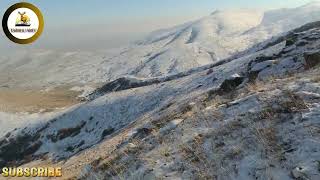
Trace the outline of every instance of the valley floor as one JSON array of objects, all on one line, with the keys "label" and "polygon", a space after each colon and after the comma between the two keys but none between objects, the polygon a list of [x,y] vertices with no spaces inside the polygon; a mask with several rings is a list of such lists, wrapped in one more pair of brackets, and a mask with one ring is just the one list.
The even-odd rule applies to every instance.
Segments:
[{"label": "valley floor", "polygon": [[79,94],[79,92],[69,90],[69,88],[61,87],[63,88],[57,88],[47,91],[40,90],[20,89],[0,88],[0,112],[14,113],[21,112],[35,113],[42,112],[49,112],[54,111],[58,109],[68,107],[80,102],[76,99]]},{"label": "valley floor", "polygon": [[61,113],[75,105],[80,103],[78,96],[82,93],[79,91],[74,91],[70,90],[70,87],[59,87],[48,90],[32,89],[4,88],[0,88],[0,137],[11,131],[20,128],[24,126],[29,125],[36,123],[45,122],[55,116]]}]

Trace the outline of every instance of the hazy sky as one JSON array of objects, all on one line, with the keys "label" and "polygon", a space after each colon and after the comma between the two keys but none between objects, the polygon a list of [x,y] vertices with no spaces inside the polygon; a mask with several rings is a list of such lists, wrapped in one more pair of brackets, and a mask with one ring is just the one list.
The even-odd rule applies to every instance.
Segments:
[{"label": "hazy sky", "polygon": [[[142,36],[151,31],[176,25],[205,16],[217,9],[244,8],[255,8],[266,9],[286,7],[296,7],[312,1],[313,0],[32,0],[26,1],[34,4],[39,7],[44,15],[45,21],[45,29],[43,34],[39,40],[31,45],[24,45],[25,48],[34,48],[32,47],[47,49],[53,48],[70,49],[93,49],[117,47],[127,43]],[[3,32],[1,30],[0,45],[0,52],[17,46],[12,43],[4,37]],[[0,0],[0,14],[2,16],[7,8],[20,0]]]}]

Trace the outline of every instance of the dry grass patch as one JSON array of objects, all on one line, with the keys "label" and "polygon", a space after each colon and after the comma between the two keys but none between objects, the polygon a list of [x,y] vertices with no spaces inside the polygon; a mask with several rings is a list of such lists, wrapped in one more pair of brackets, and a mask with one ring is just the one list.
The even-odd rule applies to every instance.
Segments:
[{"label": "dry grass patch", "polygon": [[308,105],[304,102],[304,100],[293,92],[288,90],[286,90],[285,92],[284,90],[284,95],[290,99],[287,101],[281,101],[280,103],[281,107],[285,109],[289,112],[299,112],[299,111],[308,109]]},{"label": "dry grass patch", "polygon": [[314,77],[310,80],[315,83],[319,83],[320,81],[320,76],[315,76],[317,77]]},{"label": "dry grass patch", "polygon": [[264,84],[262,83],[264,82],[258,81],[254,81],[256,82],[248,83],[246,86],[246,90],[249,92],[262,92],[266,90],[266,88]]},{"label": "dry grass patch", "polygon": [[280,150],[280,147],[277,142],[277,138],[276,134],[277,134],[276,130],[272,127],[267,127],[263,128],[255,127],[254,130],[255,137],[256,137],[260,145],[261,144],[263,146],[266,151],[266,152],[270,152],[272,153],[276,152]]},{"label": "dry grass patch", "polygon": [[44,112],[48,112],[53,111],[57,109],[71,106],[80,102],[77,98],[79,92],[72,91],[65,87],[60,87],[47,92],[42,91],[38,90],[13,89],[0,89],[0,111],[13,113],[18,112],[25,112],[36,113],[40,111]]},{"label": "dry grass patch", "polygon": [[171,153],[170,147],[166,146],[162,147],[159,149],[159,154],[164,157],[166,158],[170,157]]}]

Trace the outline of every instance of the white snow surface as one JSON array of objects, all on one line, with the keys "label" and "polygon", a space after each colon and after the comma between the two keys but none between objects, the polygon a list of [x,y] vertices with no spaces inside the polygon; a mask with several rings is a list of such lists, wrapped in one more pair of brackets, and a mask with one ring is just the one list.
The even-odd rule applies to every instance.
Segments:
[{"label": "white snow surface", "polygon": [[[67,108],[63,110],[47,113],[42,113],[44,114],[38,113],[31,113],[33,114],[27,113],[10,113],[0,112],[0,137],[3,137],[5,134],[14,130],[24,128],[28,126],[39,125],[47,123],[47,121],[52,120],[53,118],[58,116],[73,109],[74,107],[70,107],[72,108]],[[77,106],[79,105],[74,106],[76,107]]]},{"label": "white snow surface", "polygon": [[264,12],[262,11],[245,9],[239,10],[233,10],[217,11],[208,16],[170,29],[160,30],[152,33],[147,37],[124,51],[119,55],[107,60],[103,62],[102,70],[107,73],[104,79],[111,79],[128,74],[140,77],[153,77],[166,75],[184,71],[196,67],[212,63],[231,56],[269,38],[279,35],[292,29],[313,21],[320,20],[320,2],[313,2],[309,4],[298,8],[273,10]]}]

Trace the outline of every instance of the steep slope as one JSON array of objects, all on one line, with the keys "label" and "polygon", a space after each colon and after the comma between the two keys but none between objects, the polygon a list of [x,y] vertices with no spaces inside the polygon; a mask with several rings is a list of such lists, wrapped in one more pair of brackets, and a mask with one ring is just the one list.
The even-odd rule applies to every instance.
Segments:
[{"label": "steep slope", "polygon": [[320,22],[316,22],[290,32],[262,44],[236,58],[215,66],[204,68],[184,76],[163,82],[157,82],[130,89],[120,89],[115,92],[108,92],[61,115],[48,122],[12,131],[0,140],[0,167],[10,164],[26,166],[52,164],[63,166],[67,178],[74,177],[88,179],[106,178],[123,179],[153,179],[159,177],[167,179],[183,178],[188,179],[204,178],[233,179],[265,179],[276,177],[283,179],[301,178],[316,179],[320,176],[318,168],[320,153],[318,143],[320,136],[318,130],[320,86],[319,79],[320,49]]}]

